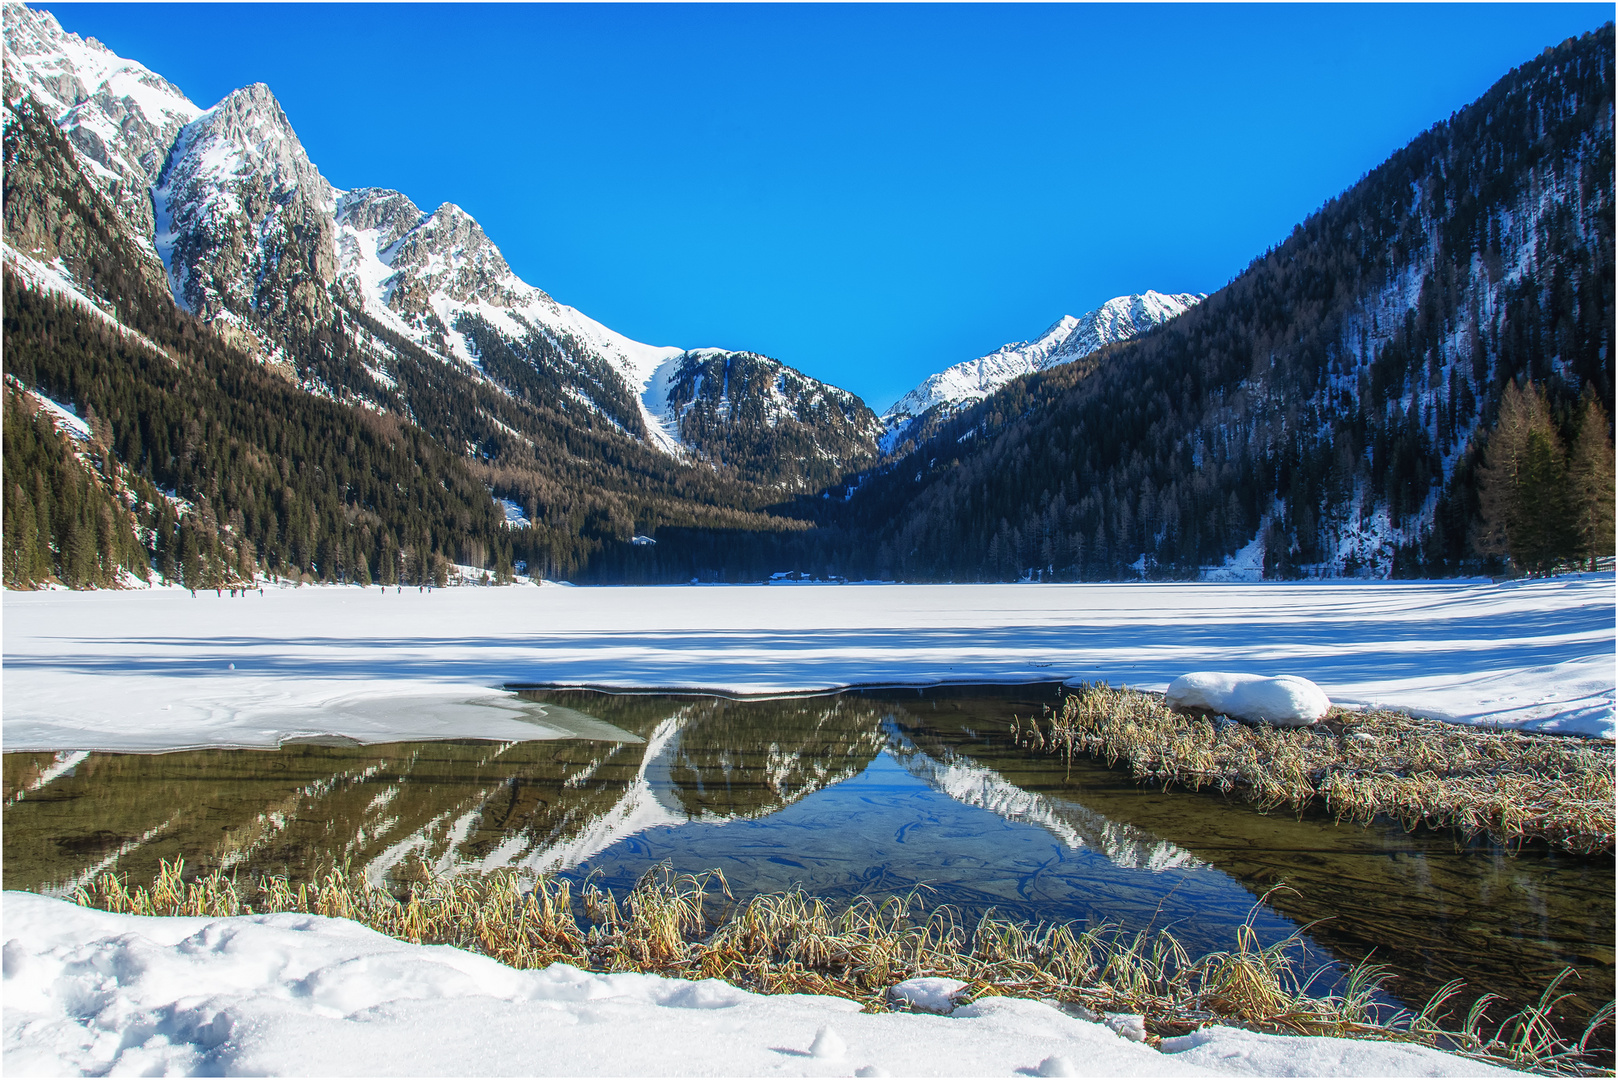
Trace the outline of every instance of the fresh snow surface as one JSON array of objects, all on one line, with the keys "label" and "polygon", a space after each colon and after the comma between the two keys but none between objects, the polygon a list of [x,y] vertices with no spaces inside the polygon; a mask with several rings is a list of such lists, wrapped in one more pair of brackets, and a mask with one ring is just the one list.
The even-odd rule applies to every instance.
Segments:
[{"label": "fresh snow surface", "polygon": [[4,1068],[9,1075],[465,1075],[662,1076],[1031,1075],[1055,1060],[1077,1075],[1460,1076],[1513,1075],[1503,1070],[1424,1048],[1368,1041],[1270,1036],[1216,1026],[1166,1043],[1167,1053],[1132,1040],[1122,1024],[1089,1023],[1037,1001],[989,998],[939,1017],[922,1013],[865,1014],[851,1000],[809,995],[758,996],[713,979],[697,982],[631,973],[593,974],[565,965],[523,972],[451,947],[414,945],[388,938],[346,920],[291,914],[212,919],[117,916],[26,893],[4,892]]},{"label": "fresh snow surface", "polygon": [[215,745],[272,746],[287,738],[337,734],[365,742],[459,736],[507,740],[564,736],[571,728],[499,688],[510,683],[706,689],[748,694],[779,694],[855,685],[1088,680],[1159,691],[1186,672],[1231,670],[1309,678],[1339,704],[1403,708],[1435,719],[1614,737],[1615,582],[1611,572],[1492,584],[1487,581],[905,586],[878,585],[561,588],[271,588],[239,598],[167,588],[130,592],[7,592],[4,601],[4,739],[7,750],[147,750]]},{"label": "fresh snow surface", "polygon": [[497,497],[495,501],[501,508],[506,526],[513,528],[529,528],[532,523],[527,517],[524,508],[519,504],[511,500]]},{"label": "fresh snow surface", "polygon": [[1227,558],[1223,566],[1205,569],[1200,576],[1202,580],[1208,582],[1259,582],[1263,580],[1263,569],[1266,552],[1265,538],[1272,518],[1267,514],[1261,520],[1253,540]]}]

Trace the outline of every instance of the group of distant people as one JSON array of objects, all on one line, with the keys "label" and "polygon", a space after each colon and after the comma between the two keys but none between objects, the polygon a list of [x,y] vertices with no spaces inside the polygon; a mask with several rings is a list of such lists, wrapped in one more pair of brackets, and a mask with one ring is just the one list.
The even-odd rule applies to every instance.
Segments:
[{"label": "group of distant people", "polygon": [[[233,587],[228,589],[232,598],[243,597],[256,590],[248,587]],[[430,584],[418,585],[418,592],[429,593],[433,590],[434,586]],[[226,587],[216,587],[216,595],[223,597]],[[257,595],[262,596],[264,591],[262,585],[256,588]],[[387,586],[378,584],[378,588],[385,595]],[[191,587],[190,592],[193,598],[197,595],[197,590]],[[396,593],[402,593],[402,585],[396,587]]]}]

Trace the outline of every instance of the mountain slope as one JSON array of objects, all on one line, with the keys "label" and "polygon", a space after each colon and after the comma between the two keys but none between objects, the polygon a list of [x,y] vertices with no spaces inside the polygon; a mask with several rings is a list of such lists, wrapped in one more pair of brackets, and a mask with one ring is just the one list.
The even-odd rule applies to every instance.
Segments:
[{"label": "mountain slope", "polygon": [[1162,294],[1152,291],[1141,294],[1117,297],[1081,317],[1064,316],[1035,339],[1006,344],[992,354],[955,365],[929,377],[893,405],[881,418],[886,430],[883,442],[885,452],[903,451],[906,443],[924,439],[931,424],[969,404],[980,400],[1016,378],[1084,358],[1104,346],[1136,337],[1178,316],[1206,297],[1201,294]]},{"label": "mountain slope", "polygon": [[1488,565],[1472,540],[1479,518],[1474,467],[1507,381],[1534,381],[1552,398],[1563,445],[1573,445],[1585,388],[1611,414],[1613,397],[1613,32],[1610,24],[1514,70],[1474,104],[1425,133],[1302,224],[1227,287],[1150,336],[1020,379],[951,418],[913,451],[864,483],[850,508],[850,525],[883,537],[870,572],[907,577],[1186,577],[1220,566],[1241,549],[1269,575],[1449,573]]},{"label": "mountain slope", "polygon": [[[576,573],[600,550],[666,523],[685,529],[721,528],[769,535],[803,526],[744,509],[766,497],[583,420],[574,424],[484,384],[452,379],[445,363],[361,316],[349,336],[316,327],[305,352],[352,381],[365,374],[359,336],[385,343],[397,376],[390,403],[414,423],[306,390],[219,330],[226,320],[204,323],[175,304],[160,261],[132,236],[126,218],[83,170],[82,157],[30,98],[9,84],[5,137],[5,373],[20,384],[95,418],[109,455],[105,476],[129,474],[139,495],[134,508],[147,558],[169,578],[210,585],[255,572],[320,579],[430,580],[451,562],[501,569],[523,562],[557,576]],[[507,528],[490,490],[523,506],[528,528]],[[464,451],[453,435],[467,429],[485,440]],[[21,457],[5,469],[8,489],[20,483]],[[247,295],[242,324],[256,314]],[[57,470],[74,485],[77,472]],[[514,434],[520,422],[533,437]]]},{"label": "mountain slope", "polygon": [[856,396],[807,377],[775,360],[752,353],[705,349],[680,354],[660,371],[654,404],[664,426],[700,458],[794,491],[818,491],[838,483],[849,472],[874,464],[879,420]]},{"label": "mountain slope", "polygon": [[[376,189],[337,191],[319,174],[268,87],[250,85],[204,111],[169,93],[164,125],[136,124],[152,97],[125,94],[126,126],[149,140],[173,139],[149,177],[114,181],[80,145],[84,102],[107,98],[103,69],[142,79],[151,73],[60,30],[48,14],[7,6],[5,227],[8,296],[6,371],[79,410],[116,403],[112,442],[124,465],[193,506],[206,501],[214,525],[238,511],[258,569],[323,578],[346,576],[359,559],[420,575],[446,560],[493,568],[523,563],[552,577],[587,573],[592,561],[638,534],[675,533],[659,554],[679,559],[684,536],[701,550],[742,551],[755,542],[706,539],[712,529],[770,546],[806,526],[762,510],[805,485],[804,469],[836,477],[839,453],[863,466],[874,443],[842,447],[846,417],[830,416],[833,452],[763,462],[750,426],[707,429],[701,451],[679,444],[679,425],[665,417],[668,365],[682,350],[639,345],[520,281],[474,220],[452,204],[426,215],[401,194]],[[355,501],[360,490],[335,463],[300,477],[300,495],[322,509],[296,511],[304,541],[291,543],[285,511],[253,513],[243,491],[218,491],[217,481],[150,452],[152,442],[194,448],[199,434],[158,430],[181,411],[181,385],[137,355],[206,371],[215,388],[248,376],[230,365],[252,361],[295,395],[245,393],[278,414],[258,421],[236,408],[190,403],[229,423],[200,437],[247,448],[247,458],[290,476],[302,466],[288,448],[305,444],[305,434],[260,438],[287,419],[370,428],[379,413],[417,442],[411,472],[473,501],[445,511],[457,525],[414,527],[406,506]],[[76,373],[27,343],[43,325],[91,320],[67,352],[84,370]],[[778,365],[781,376],[814,397],[850,397]],[[114,163],[155,161],[109,134]],[[133,183],[146,199],[148,226],[120,202]],[[823,410],[805,409],[788,426],[801,434],[820,422]],[[370,521],[363,537],[349,533],[354,513]],[[234,553],[241,545],[222,531],[215,537]],[[152,558],[164,556],[145,521]],[[731,437],[743,439],[743,454],[728,451]],[[760,411],[733,393],[742,413]],[[161,497],[141,513],[159,516]]]}]

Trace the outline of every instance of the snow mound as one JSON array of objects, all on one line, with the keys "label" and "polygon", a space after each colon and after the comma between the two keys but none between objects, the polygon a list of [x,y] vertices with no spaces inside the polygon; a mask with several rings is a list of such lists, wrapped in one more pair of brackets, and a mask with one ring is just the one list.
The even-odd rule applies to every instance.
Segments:
[{"label": "snow mound", "polygon": [[967,984],[958,980],[941,977],[923,977],[906,980],[890,988],[888,995],[892,1002],[908,1006],[913,1011],[947,1015],[956,1007],[958,999]]},{"label": "snow mound", "polygon": [[1302,727],[1315,723],[1325,715],[1331,704],[1325,693],[1314,683],[1297,676],[1266,677],[1246,674],[1218,672],[1194,672],[1180,676],[1169,685],[1165,695],[1168,705],[1178,709],[1203,709],[1238,719],[1286,727]]}]

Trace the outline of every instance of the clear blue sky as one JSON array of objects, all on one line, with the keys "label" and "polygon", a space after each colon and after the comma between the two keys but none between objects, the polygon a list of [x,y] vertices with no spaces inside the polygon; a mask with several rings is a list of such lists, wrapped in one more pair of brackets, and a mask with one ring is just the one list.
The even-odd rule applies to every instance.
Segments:
[{"label": "clear blue sky", "polygon": [[204,107],[250,81],[270,84],[316,164],[335,185],[396,187],[427,210],[452,200],[479,220],[522,278],[618,330],[647,343],[759,350],[885,406],[931,372],[1037,333],[1064,313],[1077,315],[1116,295],[1146,290],[1214,292],[1329,197],[1540,50],[1612,18],[1612,4],[1168,5],[274,5],[45,4],[66,26],[158,71]]}]

